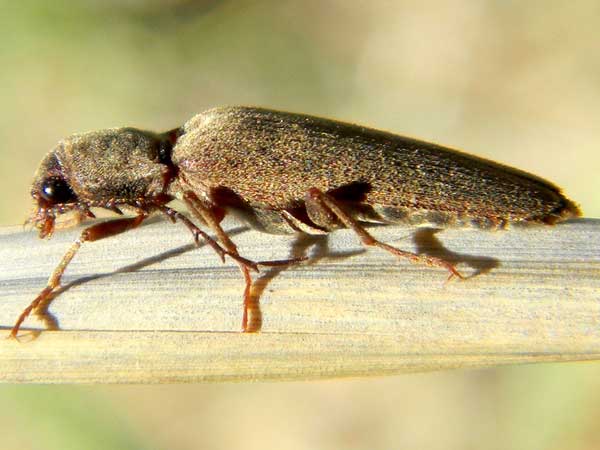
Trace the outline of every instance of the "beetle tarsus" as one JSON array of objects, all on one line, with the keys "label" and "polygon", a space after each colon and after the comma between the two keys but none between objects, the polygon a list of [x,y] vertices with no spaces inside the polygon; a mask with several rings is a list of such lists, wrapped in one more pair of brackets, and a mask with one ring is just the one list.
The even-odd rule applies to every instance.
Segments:
[{"label": "beetle tarsus", "polygon": [[17,336],[20,328],[22,324],[30,314],[34,310],[43,302],[51,296],[53,292],[56,287],[48,286],[43,289],[37,297],[33,300],[29,306],[24,309],[16,321],[8,337],[9,338],[18,340]]}]

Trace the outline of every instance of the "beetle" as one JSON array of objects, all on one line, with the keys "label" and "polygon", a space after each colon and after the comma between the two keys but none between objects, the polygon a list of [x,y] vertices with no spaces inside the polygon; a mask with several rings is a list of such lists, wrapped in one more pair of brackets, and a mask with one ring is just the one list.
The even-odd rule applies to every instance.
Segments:
[{"label": "beetle", "polygon": [[[341,228],[351,228],[365,246],[375,246],[414,263],[443,268],[449,272],[449,277],[463,277],[452,264],[441,258],[405,251],[376,240],[364,227],[368,223],[417,225],[427,223],[438,227],[473,226],[484,229],[504,228],[513,223],[553,224],[581,214],[578,206],[563,195],[558,187],[529,173],[438,145],[364,127],[311,116],[258,108],[238,106],[212,109],[195,116],[181,127],[164,133],[157,133],[131,128],[117,128],[72,135],[61,141],[43,160],[34,177],[31,193],[37,207],[30,220],[38,229],[41,239],[53,234],[56,216],[72,211],[79,221],[94,215],[90,208],[102,208],[122,216],[122,208],[134,210],[134,217],[120,217],[89,226],[72,245],[51,275],[47,285],[19,317],[10,334],[14,338],[28,314],[55,292],[66,268],[84,242],[100,240],[136,228],[152,213],[162,213],[173,221],[181,221],[189,228],[195,240],[204,239],[223,260],[227,255],[237,262],[245,280],[242,328],[246,332],[252,279],[250,273],[261,264],[272,265],[292,263],[300,259],[258,263],[242,257],[220,223],[228,213],[233,213],[255,229],[267,233],[294,233],[325,234]],[[175,199],[181,200],[195,220],[212,231],[217,238],[210,237],[187,216],[167,205]]]}]

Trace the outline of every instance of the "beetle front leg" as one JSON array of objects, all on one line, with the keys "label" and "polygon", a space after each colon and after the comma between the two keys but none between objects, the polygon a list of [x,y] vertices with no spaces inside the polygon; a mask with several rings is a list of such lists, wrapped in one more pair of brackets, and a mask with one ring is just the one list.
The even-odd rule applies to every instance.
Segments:
[{"label": "beetle front leg", "polygon": [[112,220],[93,225],[85,229],[77,240],[73,243],[51,275],[46,286],[31,303],[20,315],[14,325],[9,336],[11,338],[16,338],[21,325],[30,314],[34,310],[41,304],[50,298],[54,292],[60,285],[61,279],[67,267],[78,251],[84,242],[92,242],[119,234],[139,226],[146,217],[143,213],[133,218],[124,218]]},{"label": "beetle front leg", "polygon": [[455,276],[463,280],[464,278],[451,263],[441,258],[404,251],[379,241],[366,231],[357,221],[344,211],[343,207],[331,196],[316,188],[312,188],[307,193],[305,197],[305,203],[309,217],[318,224],[327,228],[334,228],[339,221],[346,227],[351,229],[357,234],[364,246],[376,246],[385,250],[398,257],[407,259],[413,263],[444,268],[450,272],[449,279]]}]

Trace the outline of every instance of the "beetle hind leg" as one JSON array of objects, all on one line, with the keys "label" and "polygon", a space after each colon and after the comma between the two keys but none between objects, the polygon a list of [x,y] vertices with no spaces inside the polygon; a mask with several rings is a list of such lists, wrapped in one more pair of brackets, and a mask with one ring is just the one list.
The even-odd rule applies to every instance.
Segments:
[{"label": "beetle hind leg", "polygon": [[306,209],[311,220],[321,226],[327,229],[335,229],[341,226],[352,229],[358,236],[364,246],[376,246],[400,258],[404,258],[415,264],[423,264],[428,266],[444,268],[450,273],[448,279],[455,277],[462,279],[464,278],[451,263],[441,258],[404,251],[392,246],[379,241],[372,236],[359,222],[350,216],[338,202],[335,198],[316,188],[312,188],[306,193],[305,198]]}]

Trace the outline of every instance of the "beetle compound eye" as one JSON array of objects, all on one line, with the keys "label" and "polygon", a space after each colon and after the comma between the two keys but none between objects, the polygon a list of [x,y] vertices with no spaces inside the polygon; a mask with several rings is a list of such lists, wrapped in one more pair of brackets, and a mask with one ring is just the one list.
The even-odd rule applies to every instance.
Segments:
[{"label": "beetle compound eye", "polygon": [[57,177],[52,177],[45,180],[42,184],[40,192],[41,196],[46,200],[54,204],[66,203],[75,199],[75,195],[69,185],[64,179]]}]

